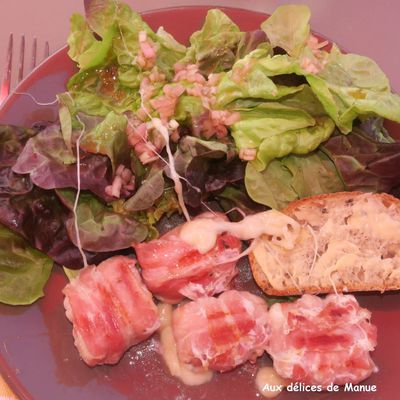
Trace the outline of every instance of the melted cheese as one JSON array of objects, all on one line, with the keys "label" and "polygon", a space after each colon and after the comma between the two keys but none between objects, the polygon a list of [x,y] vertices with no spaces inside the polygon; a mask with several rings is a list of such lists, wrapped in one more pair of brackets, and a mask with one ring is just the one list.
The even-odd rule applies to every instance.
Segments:
[{"label": "melted cheese", "polygon": [[159,308],[161,325],[159,331],[162,353],[165,362],[172,376],[179,378],[184,384],[194,386],[203,384],[210,381],[213,375],[211,371],[194,371],[191,366],[180,362],[177,352],[176,344],[172,328],[172,312],[173,310],[171,305],[162,303],[157,307]]},{"label": "melted cheese", "polygon": [[162,123],[160,119],[156,118],[152,118],[152,122],[154,127],[162,136],[165,142],[168,158],[168,165],[170,170],[171,178],[174,183],[174,188],[177,195],[179,204],[185,217],[187,221],[190,221],[190,216],[184,202],[183,195],[183,190],[181,180],[180,182],[180,177],[176,170],[174,157],[173,157],[169,143],[169,134],[168,130]]},{"label": "melted cheese", "polygon": [[277,374],[275,370],[271,367],[263,367],[258,370],[255,381],[258,390],[260,394],[267,398],[274,398],[278,396],[283,390],[287,384],[286,380]]},{"label": "melted cheese", "polygon": [[272,236],[272,242],[284,248],[292,249],[301,226],[293,219],[275,210],[267,211],[247,216],[239,222],[231,222],[219,219],[201,218],[191,221],[183,225],[180,234],[180,238],[197,249],[202,254],[206,253],[212,249],[215,245],[218,235],[226,232],[242,240],[256,239],[263,235],[268,235]]},{"label": "melted cheese", "polygon": [[400,221],[396,209],[385,206],[380,198],[369,195],[361,195],[350,203],[340,202],[329,208],[328,212],[322,212],[317,208],[305,206],[296,210],[295,217],[300,220],[302,225],[296,239],[296,246],[289,250],[268,239],[258,241],[253,253],[266,278],[272,287],[279,290],[295,286],[300,293],[302,288],[322,288],[331,287],[335,290],[338,284],[342,291],[347,287],[373,285],[378,290],[387,287],[394,278],[393,272],[399,271],[400,261]]},{"label": "melted cheese", "polygon": [[397,241],[399,237],[400,231],[400,224],[388,215],[385,213],[376,213],[372,215],[367,215],[360,213],[356,213],[348,219],[348,225],[353,228],[358,229],[365,229],[369,231],[369,233],[381,239],[389,241]]}]

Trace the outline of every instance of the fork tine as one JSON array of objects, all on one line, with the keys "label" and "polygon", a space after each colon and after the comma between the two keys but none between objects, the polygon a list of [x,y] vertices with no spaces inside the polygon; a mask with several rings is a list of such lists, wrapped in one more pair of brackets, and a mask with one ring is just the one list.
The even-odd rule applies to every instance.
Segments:
[{"label": "fork tine", "polygon": [[3,75],[0,91],[0,103],[7,97],[10,91],[11,75],[12,62],[13,46],[13,35],[11,32],[9,39],[6,64]]},{"label": "fork tine", "polygon": [[49,56],[49,51],[50,51],[49,47],[49,43],[47,40],[45,43],[44,55],[44,59],[48,58]]},{"label": "fork tine", "polygon": [[23,35],[21,36],[20,49],[19,67],[18,70],[18,82],[20,82],[22,80],[24,72],[24,64],[25,46],[25,36]]},{"label": "fork tine", "polygon": [[33,40],[32,49],[31,67],[31,71],[32,70],[35,68],[36,64],[37,46],[37,40],[36,36]]}]

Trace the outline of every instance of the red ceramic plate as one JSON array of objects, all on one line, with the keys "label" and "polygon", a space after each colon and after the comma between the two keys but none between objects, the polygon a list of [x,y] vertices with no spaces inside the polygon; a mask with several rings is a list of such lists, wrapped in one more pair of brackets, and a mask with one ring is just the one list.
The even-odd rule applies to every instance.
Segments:
[{"label": "red ceramic plate", "polygon": [[[254,376],[258,366],[272,364],[266,355],[259,360],[255,366],[247,364],[229,373],[217,374],[210,383],[197,387],[187,387],[174,378],[170,377],[157,351],[157,342],[155,338],[128,351],[119,364],[112,367],[105,366],[89,368],[80,360],[72,339],[72,327],[64,316],[62,289],[66,282],[62,270],[55,271],[45,289],[46,296],[30,307],[11,307],[0,304],[0,371],[19,398],[41,400],[54,399],[95,400],[145,399],[170,400],[198,399],[217,400],[253,399],[258,396],[254,383]],[[382,294],[364,294],[356,295],[362,306],[371,309],[373,322],[378,328],[379,344],[372,357],[379,367],[379,372],[363,383],[377,386],[377,392],[357,393],[282,393],[278,399],[284,399],[391,400],[397,398],[400,349],[398,340],[400,329],[400,293]],[[75,70],[74,64],[69,61],[65,47],[40,65],[17,89],[18,93],[28,93],[41,103],[53,103],[57,92],[64,92],[67,79]],[[200,27],[208,7],[189,7],[155,11],[144,14],[144,18],[153,29],[162,25],[180,41],[186,42],[191,33]],[[28,95],[12,94],[0,111],[0,122],[5,124],[30,125],[37,120],[54,120],[57,116],[57,105],[37,105]],[[225,8],[225,12],[244,30],[256,29],[265,18],[264,14],[244,10]],[[242,265],[241,275],[235,284],[237,288],[246,288],[256,293],[257,289],[246,265]]]}]

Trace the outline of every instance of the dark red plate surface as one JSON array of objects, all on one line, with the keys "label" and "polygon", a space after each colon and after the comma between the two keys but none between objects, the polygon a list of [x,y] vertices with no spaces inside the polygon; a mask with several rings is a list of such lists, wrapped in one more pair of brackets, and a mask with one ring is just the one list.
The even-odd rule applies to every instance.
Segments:
[{"label": "dark red plate surface", "polygon": [[[212,382],[198,387],[187,387],[174,378],[170,377],[157,351],[156,337],[145,343],[130,349],[117,366],[89,368],[80,359],[74,346],[71,332],[72,328],[64,316],[62,289],[67,281],[60,269],[53,273],[45,291],[46,296],[30,307],[13,307],[0,305],[0,372],[21,399],[50,400],[104,400],[108,399],[163,400],[205,399],[210,400],[249,400],[259,397],[254,384],[254,375],[259,365],[271,365],[267,356],[261,357],[255,366],[247,364],[230,373],[216,374]],[[400,329],[400,293],[366,294],[357,295],[361,305],[371,310],[373,323],[378,326],[378,347],[372,356],[380,371],[363,383],[377,386],[377,392],[359,393],[284,393],[279,396],[280,400],[290,399],[377,400],[394,400],[398,398],[400,357],[399,335]],[[30,93],[39,103],[52,103],[57,93],[64,91],[68,78],[75,70],[74,64],[69,61],[65,47],[40,65],[17,89],[17,93]],[[155,11],[144,14],[144,18],[153,29],[162,25],[180,41],[185,42],[193,31],[199,28],[209,7],[188,7]],[[37,120],[54,120],[57,116],[57,105],[37,105],[28,95],[12,94],[0,111],[0,124],[30,125]],[[252,11],[225,8],[225,12],[244,30],[256,29],[266,16]],[[242,265],[241,277],[236,281],[236,288],[246,288],[258,292],[246,265]]]}]

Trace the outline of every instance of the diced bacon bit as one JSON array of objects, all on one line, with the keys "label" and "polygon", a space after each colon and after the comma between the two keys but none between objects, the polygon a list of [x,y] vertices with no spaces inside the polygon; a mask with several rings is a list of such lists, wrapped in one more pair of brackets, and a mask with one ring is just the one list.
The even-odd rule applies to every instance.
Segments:
[{"label": "diced bacon bit", "polygon": [[197,65],[193,64],[184,65],[180,64],[174,64],[175,75],[173,81],[178,82],[186,81],[193,84],[193,86],[186,88],[187,94],[193,96],[201,98],[203,106],[207,109],[210,109],[216,100],[215,96],[216,92],[216,87],[221,77],[221,74],[209,74],[208,80],[200,73]]},{"label": "diced bacon bit", "polygon": [[300,65],[302,69],[310,73],[311,74],[317,74],[323,69],[324,65],[323,65],[317,60],[311,60],[311,59],[307,57],[303,57],[305,58],[302,58]]},{"label": "diced bacon bit", "polygon": [[178,101],[180,96],[186,91],[183,85],[179,84],[171,85],[169,84],[164,86],[163,90],[164,94],[154,99],[150,100],[150,105],[160,114],[160,118],[163,122],[167,122],[170,117],[174,114],[176,105]]},{"label": "diced bacon bit", "polygon": [[225,110],[212,110],[211,113],[211,118],[219,123],[224,125],[229,126],[239,121],[240,119],[240,114],[237,112],[232,112]]},{"label": "diced bacon bit", "polygon": [[221,80],[222,74],[220,73],[213,73],[208,76],[208,82],[207,80],[208,85],[212,86],[215,90],[216,88],[216,87],[219,83]]},{"label": "diced bacon bit", "polygon": [[122,256],[116,256],[102,262],[97,266],[88,266],[81,270],[78,276],[62,289],[65,296],[64,305],[67,317],[73,324],[74,343],[77,348],[82,359],[90,366],[102,364],[116,364],[128,348],[146,339],[154,333],[160,325],[159,313],[151,294],[143,283],[135,264],[135,260]]},{"label": "diced bacon bit", "polygon": [[[165,75],[161,74],[156,67],[152,70],[151,74],[143,79],[140,86],[140,90],[142,105],[137,112],[137,118],[142,121],[147,121],[150,108],[157,111],[161,120],[164,125],[168,124],[168,120],[174,115],[177,104],[181,95],[186,92],[188,95],[195,96],[200,98],[205,109],[211,111],[205,113],[205,118],[202,116],[202,129],[195,134],[209,138],[215,135],[220,138],[227,136],[228,132],[227,126],[231,125],[240,119],[239,113],[234,113],[224,110],[211,110],[216,101],[216,86],[221,78],[221,74],[210,74],[208,80],[201,75],[197,65],[193,64],[185,65],[178,63],[174,65],[175,75],[173,79],[174,84],[166,84],[163,88],[163,94],[155,98],[151,98],[154,94],[154,83],[165,80]],[[147,131],[151,128],[147,127],[146,132],[142,132],[143,127],[130,140],[131,145],[135,147],[141,161],[147,163],[153,161],[157,155],[156,153],[162,150],[164,144],[159,145],[152,140],[149,141]],[[170,138],[176,143],[179,139],[179,131],[175,128],[170,129]],[[141,145],[136,149],[137,137],[142,137],[148,145],[151,141],[154,146],[148,146]],[[192,83],[192,86],[186,88],[187,82]],[[179,83],[185,81],[185,85]]]},{"label": "diced bacon bit", "polygon": [[208,139],[215,135],[219,138],[227,137],[228,131],[227,127],[240,120],[240,113],[234,113],[224,110],[211,110],[216,101],[217,86],[221,78],[221,74],[209,74],[208,80],[201,75],[199,71],[198,66],[194,64],[184,65],[178,63],[174,65],[175,73],[174,82],[187,82],[192,83],[192,86],[186,88],[186,93],[191,96],[200,97],[203,106],[207,111],[200,117],[201,121],[198,125],[202,129],[194,129],[195,136],[202,136]]},{"label": "diced bacon bit", "polygon": [[140,85],[140,91],[141,99],[143,103],[147,103],[150,100],[154,93],[154,86],[151,81],[149,77],[144,77],[141,82]]},{"label": "diced bacon bit", "polygon": [[144,165],[152,162],[158,159],[157,152],[158,154],[159,150],[148,138],[149,135],[146,123],[141,121],[138,117],[133,117],[128,119],[127,130],[126,129],[127,134],[128,142],[134,149],[135,152],[139,159]]},{"label": "diced bacon bit", "polygon": [[[164,82],[166,78],[164,74],[160,72],[156,66],[151,70],[149,75],[143,78],[140,84],[140,93],[143,106],[147,104],[153,95],[154,95],[155,83]],[[144,120],[148,117],[144,110],[140,110],[144,113],[140,117],[140,119]]]},{"label": "diced bacon bit", "polygon": [[142,69],[148,69],[152,68],[155,64],[156,60],[156,45],[151,39],[147,37],[147,34],[144,30],[139,33],[139,51],[137,56],[136,61]]},{"label": "diced bacon bit", "polygon": [[151,83],[153,83],[162,82],[166,80],[166,78],[165,74],[161,73],[158,68],[159,67],[155,66],[148,77]]},{"label": "diced bacon bit", "polygon": [[354,296],[350,295],[338,295],[332,294],[323,299],[313,295],[306,294],[294,302],[275,304],[269,309],[268,322],[271,329],[271,335],[267,350],[273,360],[275,369],[279,375],[286,379],[296,382],[313,385],[320,385],[325,388],[332,383],[341,385],[348,383],[358,383],[378,370],[370,356],[377,343],[377,331],[375,326],[371,324],[370,319],[371,314],[368,310],[361,308]]},{"label": "diced bacon bit", "polygon": [[147,131],[146,124],[140,120],[134,117],[128,119],[127,130],[127,136],[129,144],[133,147],[135,147],[138,143],[145,142],[147,139]]},{"label": "diced bacon bit", "polygon": [[311,34],[310,34],[309,38],[307,42],[307,47],[309,47],[312,51],[318,50],[328,45],[329,43],[330,42],[326,40],[322,42],[319,42],[317,37]]},{"label": "diced bacon bit", "polygon": [[219,138],[227,137],[228,131],[227,126],[229,126],[236,122],[240,119],[240,114],[236,112],[232,112],[225,110],[210,110],[205,117],[202,123],[202,127],[201,131],[194,130],[194,134],[198,136],[203,136],[208,139],[215,135]]},{"label": "diced bacon bit", "polygon": [[197,65],[195,64],[190,64],[183,66],[181,65],[183,64],[176,64],[174,67],[175,71],[175,75],[173,79],[174,82],[185,81],[187,81],[191,83],[195,83],[206,84],[206,80],[204,76],[200,73]]},{"label": "diced bacon bit", "polygon": [[310,36],[307,42],[307,48],[311,50],[312,54],[315,57],[311,58],[306,56],[302,57],[300,64],[301,68],[306,71],[312,74],[317,74],[323,70],[328,61],[327,57],[325,52],[321,51],[321,48],[325,47],[329,43],[328,41],[318,42],[318,39],[314,35],[310,34]]},{"label": "diced bacon bit", "polygon": [[239,158],[245,161],[251,161],[255,160],[257,153],[257,149],[251,148],[243,148],[239,150]]},{"label": "diced bacon bit", "polygon": [[111,185],[107,186],[105,189],[105,193],[111,197],[120,198],[122,193],[123,196],[126,196],[135,190],[135,177],[132,172],[132,171],[127,168],[121,164],[118,167],[113,181]]},{"label": "diced bacon bit", "polygon": [[[135,116],[128,119],[127,132],[128,143],[133,147],[135,152],[142,164],[147,164],[159,159],[159,154],[165,146],[165,140],[158,130],[154,128],[152,121],[145,123]],[[170,136],[173,141],[179,141],[179,134],[178,129],[179,125],[177,121],[171,119],[168,124],[164,122],[164,124],[168,129]]]},{"label": "diced bacon bit", "polygon": [[267,325],[268,313],[268,307],[263,299],[248,292],[231,290],[223,293],[217,298],[211,297],[204,297],[177,307],[173,312],[173,331],[176,342],[179,360],[201,370],[215,370],[221,372],[228,371],[247,361],[253,362],[264,353],[269,337],[269,329]]}]

